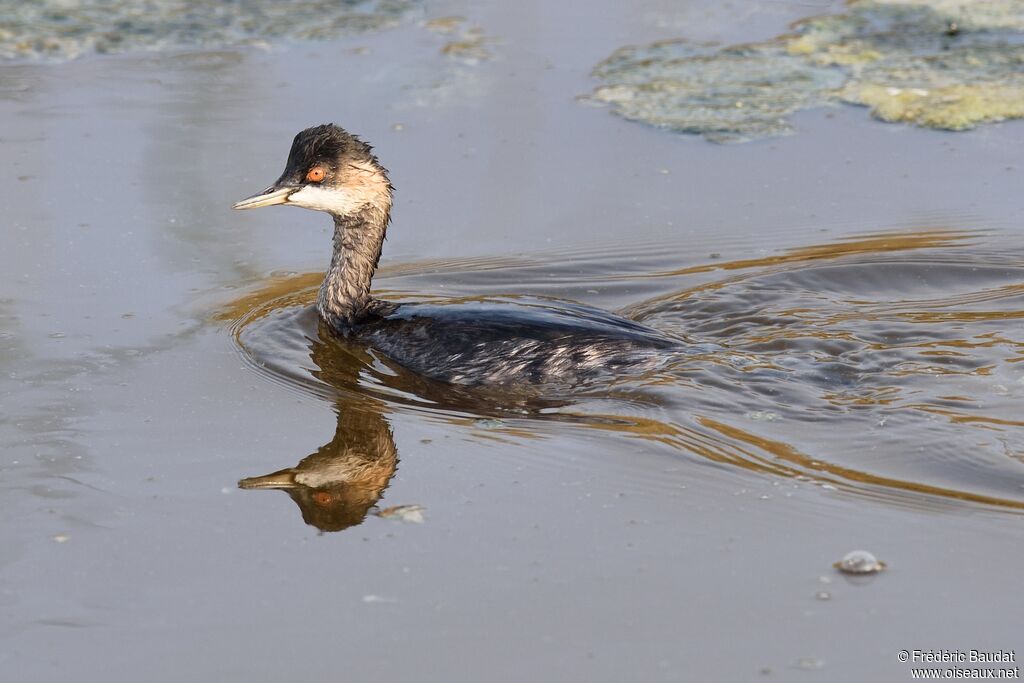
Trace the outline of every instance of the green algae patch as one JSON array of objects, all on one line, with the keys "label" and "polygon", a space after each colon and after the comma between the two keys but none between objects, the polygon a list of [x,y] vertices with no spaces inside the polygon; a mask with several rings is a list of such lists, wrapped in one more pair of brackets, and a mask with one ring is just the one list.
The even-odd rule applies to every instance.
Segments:
[{"label": "green algae patch", "polygon": [[[1024,32],[1024,4],[1017,0],[874,0],[873,4],[884,6],[889,5],[912,7],[917,6],[934,10],[940,15],[956,22],[959,28],[970,30],[990,30],[1009,29]],[[862,0],[858,0],[851,4],[869,4]]]},{"label": "green algae patch", "polygon": [[996,84],[964,85],[955,85],[928,90],[916,89],[909,90],[868,83],[856,83],[844,90],[844,98],[851,102],[869,106],[874,116],[888,122],[904,122],[926,127],[955,131],[967,130],[984,123],[1024,117],[1024,85],[1009,86]]},{"label": "green algae patch", "polygon": [[796,25],[797,36],[783,39],[790,50],[818,64],[842,67],[850,78],[839,95],[844,102],[868,106],[878,119],[946,130],[965,130],[987,122],[1024,117],[1024,45],[1020,45],[1024,28],[1024,3],[1001,1],[918,0],[906,2],[857,2],[847,14],[807,20]]},{"label": "green algae patch", "polygon": [[779,44],[748,45],[724,49],[681,41],[672,41],[641,48],[623,48],[596,67],[595,74],[608,84],[596,89],[590,98],[597,103],[608,104],[621,116],[682,132],[700,134],[715,142],[737,142],[765,136],[782,135],[792,131],[787,117],[797,110],[827,104],[846,79],[834,68],[818,66],[790,54]]},{"label": "green algae patch", "polygon": [[61,61],[85,55],[192,48],[216,49],[240,46],[263,46],[278,40],[327,40],[343,35],[378,29],[392,25],[419,3],[415,0],[295,0],[289,3],[270,0],[235,0],[231,2],[211,3],[198,0],[151,0],[141,3],[130,0],[79,0],[73,3],[62,0],[0,0],[0,59]]},{"label": "green algae patch", "polygon": [[724,47],[678,40],[620,49],[595,68],[593,75],[604,82],[586,99],[610,106],[613,112],[628,119],[686,133],[699,134],[714,142],[735,142],[793,133],[790,115],[800,110],[843,103],[867,106],[877,119],[945,130],[966,130],[985,123],[1024,116],[1024,3],[1017,0],[863,0],[852,3],[844,14],[811,18],[794,24],[793,32],[768,42]]}]

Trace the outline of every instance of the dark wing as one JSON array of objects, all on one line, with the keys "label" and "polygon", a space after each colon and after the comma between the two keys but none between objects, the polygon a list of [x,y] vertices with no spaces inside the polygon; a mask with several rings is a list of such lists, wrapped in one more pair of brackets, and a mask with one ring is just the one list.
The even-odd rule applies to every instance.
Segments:
[{"label": "dark wing", "polygon": [[401,365],[421,374],[454,383],[475,385],[493,383],[578,381],[602,370],[612,371],[646,357],[659,350],[675,347],[678,343],[652,329],[610,313],[578,304],[544,299],[489,299],[440,304],[404,304],[360,330],[359,337]]}]

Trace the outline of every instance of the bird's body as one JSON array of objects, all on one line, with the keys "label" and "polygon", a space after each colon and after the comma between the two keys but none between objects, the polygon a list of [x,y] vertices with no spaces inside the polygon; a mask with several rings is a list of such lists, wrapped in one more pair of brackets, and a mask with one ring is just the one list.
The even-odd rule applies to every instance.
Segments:
[{"label": "bird's body", "polygon": [[317,299],[317,312],[335,333],[371,347],[410,370],[438,380],[463,385],[510,385],[584,381],[601,373],[643,365],[679,344],[653,329],[617,315],[577,303],[537,298],[490,298],[441,303],[389,303],[372,297],[370,283],[378,262],[390,216],[392,189],[386,172],[366,144],[332,124],[301,131],[295,138],[284,173],[274,186],[235,205],[241,209],[278,204],[291,204],[332,213],[335,224],[332,259]]},{"label": "bird's body", "polygon": [[390,306],[383,303],[381,315],[343,331],[415,372],[447,382],[463,385],[490,385],[575,383],[651,360],[664,350],[672,348],[676,343],[643,326],[594,308],[570,302],[531,298],[490,298],[437,304],[413,303]]}]

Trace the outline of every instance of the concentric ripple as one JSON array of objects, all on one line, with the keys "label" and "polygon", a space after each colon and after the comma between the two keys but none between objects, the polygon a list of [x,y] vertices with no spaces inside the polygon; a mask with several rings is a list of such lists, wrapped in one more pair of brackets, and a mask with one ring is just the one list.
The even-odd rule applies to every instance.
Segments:
[{"label": "concentric ripple", "polygon": [[[377,282],[384,297],[432,298],[446,281],[470,282],[482,295],[514,290],[568,297],[583,289],[620,302],[622,290],[655,294],[623,308],[625,315],[673,335],[694,340],[691,351],[669,359],[655,371],[539,400],[475,395],[417,377],[368,350],[351,348],[320,327],[311,306],[319,273],[281,278],[225,308],[220,318],[235,321],[233,331],[244,356],[256,371],[297,390],[336,400],[371,395],[394,410],[413,410],[456,425],[479,416],[502,416],[501,429],[518,434],[613,433],[698,459],[771,476],[798,478],[889,503],[931,507],[967,504],[1016,511],[1024,508],[1024,257],[987,244],[991,236],[943,231],[867,235],[843,242],[810,246],[757,259],[703,263],[672,271],[665,249],[639,249],[637,257],[623,260],[621,250],[610,248],[604,259],[588,252],[583,269],[572,255],[559,254],[544,261],[471,261],[410,265],[383,271]],[[555,290],[573,274],[572,290]],[[628,273],[616,266],[628,261]]]}]

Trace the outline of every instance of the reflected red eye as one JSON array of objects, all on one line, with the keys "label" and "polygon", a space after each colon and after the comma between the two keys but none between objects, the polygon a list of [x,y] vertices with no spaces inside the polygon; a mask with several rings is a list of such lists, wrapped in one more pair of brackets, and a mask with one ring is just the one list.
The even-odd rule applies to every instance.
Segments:
[{"label": "reflected red eye", "polygon": [[310,182],[321,182],[325,177],[326,173],[324,168],[320,166],[315,166],[309,170],[306,176],[306,180]]}]

